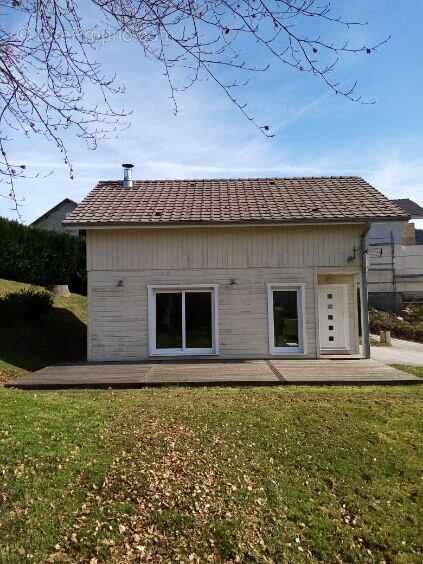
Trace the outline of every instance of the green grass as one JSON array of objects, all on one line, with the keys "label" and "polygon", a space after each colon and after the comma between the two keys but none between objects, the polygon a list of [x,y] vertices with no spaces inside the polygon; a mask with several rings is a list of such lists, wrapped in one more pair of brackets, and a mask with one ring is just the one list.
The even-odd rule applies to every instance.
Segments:
[{"label": "green grass", "polygon": [[423,366],[419,366],[400,364],[393,364],[394,367],[419,377],[423,378]]},{"label": "green grass", "polygon": [[379,339],[375,338],[370,338],[370,345],[373,347],[389,347],[392,345],[389,345],[385,342],[381,342]]},{"label": "green grass", "polygon": [[361,562],[418,563],[423,559],[423,500],[421,483],[423,468],[423,420],[421,416],[423,386],[397,387],[341,387],[167,388],[130,391],[28,392],[0,389],[0,486],[0,562],[83,562],[176,561],[211,562]]},{"label": "green grass", "polygon": [[[423,499],[421,486],[423,469],[423,386],[401,387],[332,388],[186,388],[180,387],[127,391],[27,392],[0,388],[0,563],[32,562],[229,562],[380,562],[406,564],[423,561]],[[86,298],[74,295],[69,298],[56,298],[54,311],[37,325],[23,324],[0,330],[0,375],[7,378],[53,363],[83,359],[85,346]],[[26,285],[0,280],[0,295]],[[404,370],[423,377],[423,367],[399,366]]]},{"label": "green grass", "polygon": [[10,563],[27,561],[44,562],[64,530],[71,526],[74,512],[80,510],[87,493],[95,484],[99,487],[106,471],[112,461],[113,449],[103,433],[116,411],[110,394],[37,394],[1,389],[0,395],[0,501],[0,562]]},{"label": "green grass", "polygon": [[[70,297],[55,297],[53,311],[47,315],[40,322],[34,323],[26,322],[18,323],[11,327],[0,326],[0,382],[12,377],[18,376],[28,371],[34,371],[50,363],[76,361],[84,359],[86,355],[86,338],[87,298],[73,293]],[[0,279],[0,296],[29,287],[31,285]]]}]

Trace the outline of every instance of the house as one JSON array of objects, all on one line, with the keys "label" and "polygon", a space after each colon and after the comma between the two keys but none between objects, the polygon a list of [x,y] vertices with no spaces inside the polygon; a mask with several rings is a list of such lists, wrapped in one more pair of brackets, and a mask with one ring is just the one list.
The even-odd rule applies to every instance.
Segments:
[{"label": "house", "polygon": [[[423,219],[423,209],[420,205],[408,198],[403,199],[394,199],[392,200],[396,205],[400,207],[409,214],[410,218],[419,220]],[[416,236],[418,230],[416,230],[414,223],[408,222],[402,222],[403,228],[401,235],[401,239],[400,244],[406,246],[417,245],[417,240]]]},{"label": "house", "polygon": [[[397,311],[401,308],[401,304],[407,300],[423,300],[423,246],[417,241],[415,225],[406,220],[382,222],[376,222],[372,224],[368,237],[369,249],[369,273],[368,277],[369,293],[369,303],[376,308]],[[409,199],[400,199],[391,201],[405,211],[411,219],[423,219],[423,208],[416,203]]]},{"label": "house", "polygon": [[[50,230],[58,232],[63,232],[64,230],[63,221],[67,216],[70,213],[79,205],[74,201],[68,198],[65,198],[31,223],[31,226],[42,229]],[[70,228],[71,229],[66,229],[67,232],[78,237],[78,230]]]},{"label": "house", "polygon": [[215,358],[296,358],[313,359],[325,354],[359,354],[358,287],[361,292],[364,355],[369,356],[365,248],[369,223],[408,219],[408,214],[359,177],[281,178],[131,181],[129,165],[125,165],[124,181],[101,181],[63,222],[68,227],[86,230],[89,310],[88,331],[88,359],[92,361],[128,361],[185,356]]}]

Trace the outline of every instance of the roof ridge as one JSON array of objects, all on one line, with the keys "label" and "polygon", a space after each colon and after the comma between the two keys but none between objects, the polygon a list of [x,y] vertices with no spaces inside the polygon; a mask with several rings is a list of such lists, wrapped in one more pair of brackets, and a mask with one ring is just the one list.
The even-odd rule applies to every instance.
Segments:
[{"label": "roof ridge", "polygon": [[[176,182],[205,182],[228,181],[259,181],[290,180],[314,180],[337,179],[356,179],[365,181],[362,176],[354,175],[324,175],[322,176],[287,176],[283,177],[279,176],[269,177],[224,177],[202,178],[188,178],[176,179],[172,178],[152,179],[133,179],[133,182],[144,183],[146,182],[151,183]],[[114,179],[112,180],[99,180],[97,184],[121,183],[121,179]]]}]

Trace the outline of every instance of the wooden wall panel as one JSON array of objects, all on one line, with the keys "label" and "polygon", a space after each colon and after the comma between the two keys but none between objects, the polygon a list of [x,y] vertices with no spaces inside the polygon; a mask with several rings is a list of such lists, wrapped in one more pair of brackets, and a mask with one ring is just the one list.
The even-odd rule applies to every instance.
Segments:
[{"label": "wooden wall panel", "polygon": [[[247,228],[169,229],[88,230],[87,235],[88,259],[88,270],[133,270],[169,268],[241,268],[264,267],[346,266],[348,257],[352,256],[354,247],[358,249],[361,227],[356,225],[345,225],[341,226],[317,226],[278,228]],[[358,252],[355,263],[358,264]]]}]

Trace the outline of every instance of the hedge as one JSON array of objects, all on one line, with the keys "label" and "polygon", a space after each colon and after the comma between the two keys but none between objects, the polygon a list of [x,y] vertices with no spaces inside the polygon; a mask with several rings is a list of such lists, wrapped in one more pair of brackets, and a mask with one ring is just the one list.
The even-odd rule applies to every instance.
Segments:
[{"label": "hedge", "polygon": [[72,291],[80,293],[86,293],[86,259],[85,240],[65,233],[58,233],[20,224],[16,221],[11,221],[0,217],[0,278],[44,286],[49,286],[59,284],[69,284]]}]

